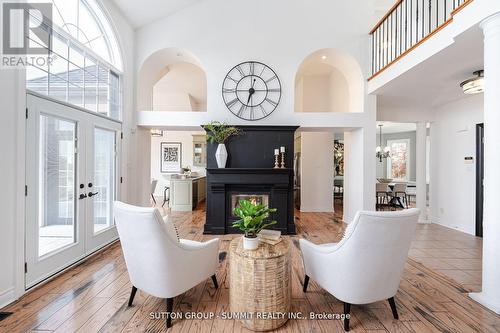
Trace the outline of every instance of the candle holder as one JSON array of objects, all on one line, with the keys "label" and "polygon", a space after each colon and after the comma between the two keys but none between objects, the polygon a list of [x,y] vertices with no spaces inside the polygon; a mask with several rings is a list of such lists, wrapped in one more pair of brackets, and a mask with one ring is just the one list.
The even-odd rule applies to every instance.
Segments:
[{"label": "candle holder", "polygon": [[275,160],[274,169],[276,169],[280,168],[279,163],[279,155],[276,154],[275,156]]},{"label": "candle holder", "polygon": [[285,167],[285,153],[283,152],[281,152],[281,168],[284,169]]}]

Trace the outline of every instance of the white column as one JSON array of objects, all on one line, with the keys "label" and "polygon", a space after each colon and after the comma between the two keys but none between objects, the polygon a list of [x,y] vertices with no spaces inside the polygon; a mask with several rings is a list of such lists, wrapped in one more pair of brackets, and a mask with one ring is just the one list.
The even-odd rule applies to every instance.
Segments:
[{"label": "white column", "polygon": [[333,201],[334,175],[333,176],[334,164],[334,156],[333,152],[334,134],[333,132],[302,132],[301,137],[301,212],[334,212]]},{"label": "white column", "polygon": [[416,132],[416,200],[416,205],[421,211],[419,222],[423,223],[427,223],[427,211],[426,186],[427,188],[426,179],[426,144],[427,130],[425,122],[418,122]]},{"label": "white column", "polygon": [[498,204],[500,197],[500,96],[500,41],[500,14],[495,14],[481,23],[484,34],[484,59],[485,81],[484,106],[484,122],[485,126],[484,145],[484,198],[483,209],[484,213],[483,220],[483,256],[482,289],[481,293],[474,293],[470,295],[473,299],[499,314],[500,314],[500,266],[499,262],[500,248],[500,210]]}]

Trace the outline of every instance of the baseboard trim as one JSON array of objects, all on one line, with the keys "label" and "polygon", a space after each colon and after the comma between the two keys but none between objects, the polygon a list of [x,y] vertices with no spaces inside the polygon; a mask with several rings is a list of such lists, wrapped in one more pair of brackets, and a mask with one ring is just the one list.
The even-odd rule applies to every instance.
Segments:
[{"label": "baseboard trim", "polygon": [[332,207],[305,207],[301,206],[300,209],[300,211],[306,213],[310,212],[313,213],[332,213],[334,212],[334,208]]},{"label": "baseboard trim", "polygon": [[15,293],[14,287],[12,287],[1,293],[0,294],[0,308],[2,308],[16,300]]},{"label": "baseboard trim", "polygon": [[482,292],[479,292],[475,293],[469,293],[469,297],[471,298],[478,303],[496,313],[500,315],[500,304],[494,304],[496,303],[490,301],[488,296],[484,293]]}]

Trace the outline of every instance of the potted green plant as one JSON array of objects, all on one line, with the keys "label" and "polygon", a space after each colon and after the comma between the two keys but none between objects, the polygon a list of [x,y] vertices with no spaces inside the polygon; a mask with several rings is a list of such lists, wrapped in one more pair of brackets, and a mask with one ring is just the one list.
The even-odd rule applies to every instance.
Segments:
[{"label": "potted green plant", "polygon": [[247,200],[241,200],[233,210],[234,214],[240,218],[238,221],[233,222],[233,227],[237,228],[243,231],[245,234],[243,238],[243,248],[249,250],[254,250],[258,248],[259,242],[258,233],[263,229],[277,223],[276,220],[268,221],[269,214],[277,211],[275,208],[269,208],[261,204],[253,203]]},{"label": "potted green plant", "polygon": [[218,143],[217,151],[215,155],[218,167],[223,169],[226,165],[228,153],[226,148],[225,143],[230,137],[239,135],[243,132],[234,126],[230,126],[223,122],[213,121],[207,124],[202,127],[207,131],[207,139],[209,142]]}]

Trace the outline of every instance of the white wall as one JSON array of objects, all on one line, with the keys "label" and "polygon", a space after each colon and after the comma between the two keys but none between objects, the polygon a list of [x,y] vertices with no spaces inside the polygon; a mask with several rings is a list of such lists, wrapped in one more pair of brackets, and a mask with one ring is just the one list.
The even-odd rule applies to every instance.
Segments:
[{"label": "white wall", "polygon": [[165,70],[165,74],[153,87],[153,110],[160,111],[206,111],[206,78],[205,74],[201,68],[193,64],[185,62],[181,62],[169,65],[167,70]]},{"label": "white wall", "polygon": [[161,142],[180,142],[182,145],[182,167],[190,166],[192,171],[197,173],[200,175],[205,175],[206,171],[205,167],[193,166],[193,135],[204,135],[207,133],[203,131],[194,132],[190,131],[164,131],[163,137],[151,137],[151,178],[159,180],[155,192],[155,196],[163,197],[163,193],[164,187],[170,184],[169,178],[171,174],[163,173],[160,172],[160,146]]},{"label": "white wall", "polygon": [[[0,69],[0,99],[2,103],[2,111],[0,115],[1,130],[0,131],[2,164],[0,162],[0,180],[3,186],[0,196],[0,207],[2,214],[0,221],[0,307],[16,299],[24,293],[24,198],[25,172],[24,168],[25,130],[25,104],[26,100],[25,81],[25,71],[21,69],[17,70]],[[110,0],[102,0],[103,5],[113,21],[113,25],[117,33],[122,53],[124,65],[123,90],[123,112],[124,131],[123,150],[123,161],[122,172],[125,182],[122,186],[122,192],[124,200],[135,201],[135,195],[128,189],[135,189],[135,180],[133,176],[137,167],[136,163],[129,157],[134,155],[134,150],[136,146],[135,138],[132,132],[136,119],[133,113],[134,99],[133,89],[134,83],[134,34],[132,29]]]},{"label": "white wall", "polygon": [[334,151],[333,147],[334,139],[334,132],[303,132],[301,135],[301,146],[300,150],[301,154],[301,203],[300,210],[303,212],[333,212],[333,192],[334,170]]},{"label": "white wall", "polygon": [[483,95],[479,94],[439,107],[436,111],[436,119],[431,128],[431,162],[430,205],[431,209],[430,216],[431,221],[475,235],[475,164],[464,164],[464,157],[471,156],[475,158],[476,124],[483,122]]},{"label": "white wall", "polygon": [[295,83],[295,112],[349,112],[350,108],[349,103],[350,99],[350,95],[348,83],[342,72],[328,64],[324,63],[309,63],[300,67]]},{"label": "white wall", "polygon": [[18,71],[14,70],[10,70],[0,69],[0,100],[2,100],[3,107],[0,113],[0,123],[2,126],[0,133],[1,151],[2,161],[0,164],[0,171],[2,186],[2,190],[0,194],[0,210],[2,214],[0,221],[0,265],[1,269],[0,278],[0,307],[15,299],[15,287],[16,243],[17,239],[16,234],[16,227],[19,216],[18,208],[19,200],[24,197],[19,195],[22,190],[17,182],[20,176],[18,165],[18,155],[16,152],[16,148],[19,143],[16,129],[17,129],[19,121],[18,115],[23,109],[23,101],[16,98],[18,83]]}]

